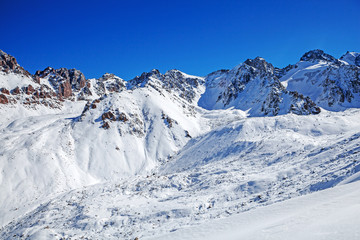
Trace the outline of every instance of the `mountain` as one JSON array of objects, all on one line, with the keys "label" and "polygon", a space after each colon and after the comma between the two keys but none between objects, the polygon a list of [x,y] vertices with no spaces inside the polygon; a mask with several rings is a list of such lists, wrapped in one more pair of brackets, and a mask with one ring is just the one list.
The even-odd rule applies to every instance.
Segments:
[{"label": "mountain", "polygon": [[12,56],[1,51],[0,90],[0,238],[56,239],[65,238],[135,239],[135,237],[155,237],[206,221],[221,218],[335,186],[359,180],[359,107],[357,54],[352,52],[337,60],[319,49],[305,53],[298,63],[279,69],[260,57],[249,59],[230,70],[218,70],[203,77],[193,76],[175,69],[162,73],[155,69],[127,81],[111,73],[106,73],[98,79],[87,79],[81,70],[49,67],[32,75],[22,68]]},{"label": "mountain", "polygon": [[350,52],[348,51],[347,53],[340,57],[340,59],[341,61],[350,65],[355,65],[359,67],[360,67],[360,53],[354,52]]},{"label": "mountain", "polygon": [[258,57],[254,59],[248,59],[243,63],[228,71],[224,70],[214,72],[206,76],[206,90],[199,102],[199,106],[209,109],[220,109],[232,107],[249,112],[250,116],[261,116],[265,115],[272,116],[280,114],[285,114],[291,112],[301,115],[306,114],[316,114],[321,111],[310,98],[302,96],[295,91],[287,91],[276,76],[274,67],[262,58]]},{"label": "mountain", "polygon": [[283,71],[280,81],[285,85],[287,90],[292,91],[296,91],[311,98],[317,105],[325,109],[335,111],[343,110],[350,107],[360,107],[360,77],[359,79],[360,70],[359,66],[355,65],[355,56],[359,56],[358,54],[349,52],[338,60],[320,50],[314,50],[306,53],[302,56],[299,62]]}]

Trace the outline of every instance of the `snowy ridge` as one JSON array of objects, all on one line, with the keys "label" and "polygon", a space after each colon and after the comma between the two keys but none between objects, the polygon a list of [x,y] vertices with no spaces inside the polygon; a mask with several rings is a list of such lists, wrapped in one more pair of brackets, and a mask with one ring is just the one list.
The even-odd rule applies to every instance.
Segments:
[{"label": "snowy ridge", "polygon": [[251,214],[257,208],[290,199],[315,192],[360,180],[360,122],[360,86],[357,53],[349,52],[338,60],[318,49],[305,54],[298,63],[282,69],[276,68],[262,58],[249,59],[230,70],[220,70],[209,74],[205,78],[189,75],[178,70],[170,70],[162,74],[156,69],[127,81],[108,73],[97,79],[87,79],[79,70],[47,68],[32,75],[25,73],[12,56],[1,51],[0,92],[0,193],[0,239],[113,239],[157,238],[161,236],[183,236],[182,228],[239,214],[240,220],[244,210]]}]

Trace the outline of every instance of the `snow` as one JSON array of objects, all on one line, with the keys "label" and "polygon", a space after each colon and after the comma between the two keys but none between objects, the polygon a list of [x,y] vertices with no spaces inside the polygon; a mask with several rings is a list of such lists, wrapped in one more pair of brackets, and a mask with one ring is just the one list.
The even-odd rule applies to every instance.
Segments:
[{"label": "snow", "polygon": [[28,85],[37,86],[38,84],[36,83],[30,78],[23,75],[11,73],[7,74],[1,71],[0,72],[0,84],[1,88],[5,88],[10,91],[11,90],[12,90],[18,86],[21,88],[26,86],[27,87]]},{"label": "snow", "polygon": [[230,240],[241,239],[255,240],[259,239],[285,239],[332,240],[343,239],[354,240],[360,238],[360,221],[359,217],[360,211],[360,206],[359,202],[360,194],[360,182],[337,187],[286,201],[239,214],[227,218],[210,221],[197,226],[180,229],[178,231],[153,238],[143,238],[149,240],[182,239],[205,240],[226,239]]},{"label": "snow", "polygon": [[[73,161],[63,153],[63,163],[75,161],[74,165],[66,165],[57,160],[59,172],[64,171],[58,180],[69,186],[58,185],[63,193],[38,191],[39,201],[31,200],[34,196],[34,186],[25,185],[32,190],[28,192],[25,187],[15,190],[23,192],[22,198],[8,195],[13,205],[10,210],[2,212],[3,220],[10,221],[0,232],[0,238],[16,235],[29,235],[29,239],[47,239],[61,237],[81,237],[108,239],[129,239],[151,237],[157,238],[161,235],[179,231],[183,228],[238,214],[247,214],[272,204],[318,191],[357,180],[359,176],[360,119],[360,110],[352,109],[342,112],[333,112],[323,111],[320,115],[302,116],[290,114],[273,117],[248,118],[244,112],[234,109],[210,111],[199,109],[197,119],[208,127],[199,132],[193,131],[194,137],[183,147],[169,142],[166,125],[157,126],[160,144],[150,145],[143,145],[141,138],[125,137],[124,145],[120,145],[121,138],[116,137],[109,141],[115,133],[97,127],[85,128],[82,140],[77,135],[84,126],[73,128],[76,149],[89,148],[93,154],[88,158],[92,164],[85,163],[81,164],[81,151]],[[34,176],[29,170],[26,176],[29,185],[36,183],[41,190],[40,184],[45,181],[47,187],[43,187],[42,191],[52,189],[53,184],[51,176],[53,172],[44,175],[50,169],[39,159],[31,163],[39,166],[38,171],[45,167],[45,171],[35,175],[37,180],[33,182],[29,176]],[[152,153],[170,150],[159,147],[163,146],[178,146],[178,153],[165,161],[159,166],[152,161]],[[114,144],[127,147],[125,160],[134,159],[124,164],[120,158],[111,157]],[[176,116],[172,104],[167,103],[166,113],[180,123],[186,125],[187,119],[182,120]],[[142,96],[141,89],[128,96],[122,95],[122,99],[126,99],[127,105],[121,107],[134,109],[130,96]],[[254,230],[274,226],[267,221],[260,223],[254,220],[249,222]],[[49,134],[47,148],[55,144],[49,138],[55,134],[47,128],[45,122],[39,122],[34,127],[44,125],[43,130]],[[155,99],[138,103],[156,109],[155,101],[161,101],[154,95]],[[288,220],[279,216],[279,234],[286,236],[286,231],[280,231]],[[135,147],[140,145],[139,149],[149,149],[146,155],[141,155]],[[14,178],[6,186],[23,185]],[[112,170],[121,168],[124,172],[116,177]],[[119,107],[114,96],[102,101],[110,101]],[[52,125],[54,121],[46,116],[46,123]],[[14,124],[14,131],[26,123]],[[299,221],[295,214],[305,212],[299,210],[294,213],[294,221]],[[100,123],[79,122],[93,126]],[[95,157],[101,152],[110,156]],[[153,146],[158,146],[158,150],[151,152]],[[345,220],[339,219],[339,224],[346,224]],[[170,129],[176,137],[177,129]],[[160,110],[152,110],[153,114],[160,113]],[[62,143],[52,137],[57,145]],[[149,171],[141,172],[147,166]],[[97,118],[98,114],[93,113],[93,118]],[[52,126],[53,131],[61,130]],[[115,128],[113,122],[109,130]],[[105,144],[100,142],[108,138]],[[348,234],[356,234],[354,230]],[[322,222],[326,228],[327,223]],[[99,106],[96,111],[101,111]]]},{"label": "snow", "polygon": [[[333,111],[342,111],[348,108],[356,107],[356,108],[360,107],[360,98],[358,89],[353,87],[356,83],[357,69],[353,66],[348,64],[344,65],[336,65],[331,62],[321,61],[310,62],[306,61],[300,61],[280,79],[280,80],[287,90],[292,91],[296,91],[311,98],[317,105],[325,109]],[[356,63],[350,63],[354,65]]]},{"label": "snow", "polygon": [[[260,75],[253,78],[243,91],[225,107],[217,98],[233,78],[245,68],[250,71],[254,67],[241,64],[229,71],[225,70],[208,75],[206,80],[173,69],[162,75],[156,70],[125,84],[122,79],[112,76],[103,80],[105,87],[117,82],[124,83],[118,92],[96,90],[97,79],[90,79],[93,102],[65,100],[57,109],[41,105],[27,106],[17,103],[0,106],[0,239],[82,239],[147,239],[326,239],[358,239],[360,234],[358,229],[360,208],[358,203],[360,171],[360,109],[344,104],[324,109],[318,115],[297,115],[284,111],[291,100],[289,95],[282,87],[279,115],[270,117],[259,113],[259,108],[269,90],[260,87],[264,80]],[[281,79],[288,90],[296,89],[315,98],[320,104],[324,104],[322,82],[329,64],[325,62],[301,62]],[[11,74],[0,80],[10,89],[16,85],[27,86],[30,80]],[[355,66],[345,65],[344,69],[338,71],[343,80],[352,76],[346,71]],[[117,119],[103,119],[103,113],[113,113]],[[105,122],[109,123],[109,130],[102,127]],[[354,106],[360,101],[355,94]],[[119,118],[122,113],[126,116],[126,121]]]}]

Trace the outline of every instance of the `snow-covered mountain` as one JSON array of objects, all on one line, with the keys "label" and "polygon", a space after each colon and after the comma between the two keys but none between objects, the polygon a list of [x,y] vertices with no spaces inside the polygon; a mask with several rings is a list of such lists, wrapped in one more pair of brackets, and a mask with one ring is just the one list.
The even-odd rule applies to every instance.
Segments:
[{"label": "snow-covered mountain", "polygon": [[299,62],[284,70],[280,80],[290,92],[295,90],[304,95],[309,97],[319,106],[325,109],[336,111],[345,109],[351,107],[360,107],[360,67],[356,64],[356,60],[355,56],[360,56],[356,53],[347,53],[338,60],[320,50],[314,50],[306,53],[302,56]]},{"label": "snow-covered mountain", "polygon": [[274,68],[271,64],[266,62],[263,58],[258,57],[254,59],[248,59],[243,63],[228,71],[224,70],[217,71],[210,74],[206,77],[206,90],[199,102],[199,106],[209,109],[220,109],[232,107],[249,112],[250,116],[258,116],[267,115],[272,116],[292,112],[299,115],[306,114],[316,114],[320,112],[320,108],[317,107],[311,99],[300,94],[295,91],[291,92],[287,91],[277,78],[274,72]]},{"label": "snow-covered mountain", "polygon": [[265,205],[354,181],[359,180],[359,116],[359,68],[356,64],[359,54],[350,51],[338,60],[318,49],[305,54],[298,63],[282,69],[276,68],[262,58],[249,59],[230,70],[219,70],[202,77],[192,76],[177,70],[170,70],[163,74],[155,69],[128,81],[108,72],[98,79],[87,79],[80,70],[49,67],[32,75],[22,68],[13,57],[1,51],[0,80],[0,188],[0,239],[7,239],[75,239],[130,239],[157,236],[212,219],[225,217]]}]

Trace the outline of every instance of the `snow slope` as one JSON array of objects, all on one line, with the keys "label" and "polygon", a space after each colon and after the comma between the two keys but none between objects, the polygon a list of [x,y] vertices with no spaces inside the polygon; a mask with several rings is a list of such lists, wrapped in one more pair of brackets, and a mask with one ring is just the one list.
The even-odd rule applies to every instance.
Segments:
[{"label": "snow slope", "polygon": [[[318,115],[302,116],[292,114],[270,117],[243,119],[237,110],[217,110],[219,116],[228,115],[232,122],[214,123],[215,130],[194,138],[178,154],[158,168],[147,174],[103,183],[71,191],[46,201],[41,205],[2,228],[0,237],[28,235],[30,239],[49,239],[70,238],[130,239],[157,236],[214,219],[222,218],[253,209],[335,186],[342,183],[352,182],[359,179],[360,130],[360,109],[350,109],[344,112],[323,112]],[[216,119],[216,113],[204,111],[204,118]]]},{"label": "snow slope", "polygon": [[[2,99],[9,99],[8,103],[0,104],[0,239],[113,239],[156,238],[172,232],[184,234],[180,229],[239,214],[239,218],[259,217],[264,206],[308,194],[311,202],[321,198],[321,193],[312,198],[313,192],[345,185],[360,180],[360,111],[359,107],[360,95],[359,68],[352,63],[356,57],[353,52],[339,60],[319,50],[307,52],[298,64],[276,70],[262,58],[250,59],[230,70],[219,70],[203,78],[189,75],[177,70],[171,70],[163,74],[155,69],[127,82],[112,74],[106,74],[99,79],[86,80],[81,71],[49,68],[32,76],[19,66],[13,57],[1,53],[8,60],[1,62],[0,85]],[[302,224],[301,219],[309,217],[293,211],[284,204],[278,218],[280,230],[288,227],[297,233],[290,221]],[[253,223],[250,231],[269,229],[273,222],[248,220]],[[282,217],[288,213],[295,215],[288,222]],[[358,208],[352,203],[353,196],[349,195],[343,199]],[[275,236],[287,236],[283,229],[278,235],[270,229]],[[358,234],[350,225],[349,234]],[[314,217],[324,219],[322,211]],[[229,229],[229,233],[246,234]],[[340,219],[340,224],[347,224],[346,219]],[[325,107],[321,111],[315,103]],[[299,206],[301,199],[291,206]],[[189,234],[197,234],[195,230],[189,230]]]},{"label": "snow slope", "polygon": [[[77,188],[110,180],[117,180],[138,174],[145,174],[184,146],[190,138],[210,129],[208,122],[201,119],[198,107],[180,96],[178,92],[162,89],[163,82],[155,78],[150,80],[148,85],[141,88],[104,95],[101,99],[94,100],[90,105],[83,101],[72,102],[66,101],[61,109],[47,108],[41,105],[36,105],[32,107],[25,107],[19,103],[11,105],[0,106],[0,110],[6,117],[1,119],[0,138],[1,173],[0,178],[0,213],[0,225],[6,224],[15,216],[27,211],[47,197]],[[103,115],[112,111],[118,119],[102,119]],[[197,101],[202,90],[198,89],[192,97]],[[109,125],[109,130],[103,127],[105,122]],[[126,120],[120,120],[121,113],[125,116]]]},{"label": "snow slope", "polygon": [[184,228],[172,233],[167,234],[153,238],[143,238],[148,240],[153,239],[155,240],[170,239],[174,240],[179,239],[207,240],[226,239],[231,240],[240,239],[257,240],[270,239],[317,240],[334,240],[343,239],[354,240],[360,238],[359,220],[360,208],[359,200],[360,196],[360,182],[356,182],[347,185],[339,186],[309,195],[293,199],[229,217],[204,223],[195,227]]}]

